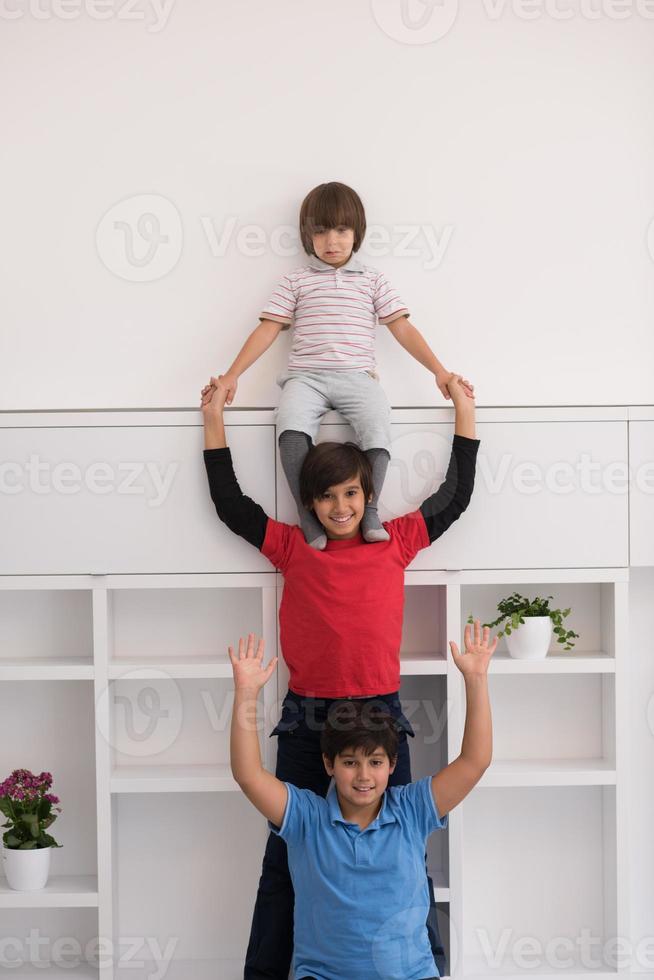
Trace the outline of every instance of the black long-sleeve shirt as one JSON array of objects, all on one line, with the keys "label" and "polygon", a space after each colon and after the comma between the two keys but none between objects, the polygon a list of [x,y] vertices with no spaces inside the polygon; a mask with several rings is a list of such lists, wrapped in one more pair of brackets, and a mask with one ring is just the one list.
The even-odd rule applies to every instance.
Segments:
[{"label": "black long-sleeve shirt", "polygon": [[[269,518],[261,506],[242,493],[235,474],[229,448],[204,450],[204,457],[211,495],[219,518],[235,533],[241,536],[261,551]],[[453,522],[457,520],[467,507],[473,492],[476,460],[480,440],[454,435],[451,455],[445,479],[436,491],[421,504],[419,510],[424,519],[430,543],[442,535]]]}]

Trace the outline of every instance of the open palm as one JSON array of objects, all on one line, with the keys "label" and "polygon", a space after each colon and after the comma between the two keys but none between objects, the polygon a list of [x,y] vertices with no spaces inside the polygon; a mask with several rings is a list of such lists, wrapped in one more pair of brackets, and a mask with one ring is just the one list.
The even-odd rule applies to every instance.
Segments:
[{"label": "open palm", "polygon": [[474,639],[472,635],[472,629],[470,625],[466,625],[464,632],[464,639],[465,653],[461,654],[456,644],[450,640],[452,656],[457,666],[465,677],[479,676],[487,673],[489,662],[496,648],[498,640],[497,635],[489,644],[490,631],[489,627],[484,627],[482,632],[480,622],[477,618],[474,622]]},{"label": "open palm", "polygon": [[277,663],[278,657],[273,657],[265,669],[263,665],[264,643],[263,637],[259,639],[255,649],[255,634],[249,633],[246,642],[243,638],[239,638],[238,655],[230,645],[228,650],[233,672],[235,688],[240,689],[258,690],[265,685],[271,676]]}]

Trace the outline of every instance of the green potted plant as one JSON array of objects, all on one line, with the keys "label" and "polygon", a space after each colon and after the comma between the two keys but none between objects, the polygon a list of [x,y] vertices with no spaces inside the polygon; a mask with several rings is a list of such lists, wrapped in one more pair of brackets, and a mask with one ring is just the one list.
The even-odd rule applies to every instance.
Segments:
[{"label": "green potted plant", "polygon": [[[564,627],[563,620],[570,614],[571,609],[551,609],[549,603],[553,597],[528,599],[515,591],[510,596],[499,601],[497,607],[500,614],[493,622],[482,624],[491,628],[502,625],[497,637],[506,635],[509,653],[512,657],[520,659],[542,659],[547,655],[553,631],[556,635],[557,640],[567,652],[574,646],[574,639],[580,635]],[[468,623],[472,623],[473,619],[471,614],[468,618]]]},{"label": "green potted plant", "polygon": [[25,769],[16,769],[0,785],[0,811],[8,820],[2,826],[7,829],[3,835],[2,859],[8,885],[17,891],[34,891],[44,888],[49,874],[51,849],[61,846],[46,831],[56,819],[56,811],[61,812],[58,797],[48,792],[52,784],[52,775],[43,771],[37,776]]}]

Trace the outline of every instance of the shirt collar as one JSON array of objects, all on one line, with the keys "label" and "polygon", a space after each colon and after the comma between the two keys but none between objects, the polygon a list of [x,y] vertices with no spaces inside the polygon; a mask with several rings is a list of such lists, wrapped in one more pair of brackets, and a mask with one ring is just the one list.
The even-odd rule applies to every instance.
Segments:
[{"label": "shirt collar", "polygon": [[[348,821],[343,817],[338,800],[335,784],[333,782],[327,794],[327,802],[330,821],[333,825],[339,823],[348,826],[352,826],[352,822]],[[382,806],[378,815],[375,819],[365,830],[375,829],[378,826],[396,822],[396,818],[388,804],[388,793],[385,792],[382,799]]]},{"label": "shirt collar", "polygon": [[364,269],[363,265],[353,252],[347,263],[338,269],[325,262],[314,255],[310,256],[308,262],[309,267],[318,271],[339,271],[357,273],[362,273]]}]

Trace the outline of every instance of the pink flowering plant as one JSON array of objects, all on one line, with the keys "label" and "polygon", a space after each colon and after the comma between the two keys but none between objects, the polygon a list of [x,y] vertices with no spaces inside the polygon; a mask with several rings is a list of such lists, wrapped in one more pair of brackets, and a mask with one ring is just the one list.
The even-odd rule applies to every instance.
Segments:
[{"label": "pink flowering plant", "polygon": [[37,776],[25,769],[16,769],[0,785],[0,811],[8,820],[1,826],[8,828],[3,835],[4,846],[10,849],[35,849],[51,847],[62,847],[46,831],[56,819],[56,814],[53,809],[61,813],[61,807],[53,805],[59,803],[59,797],[48,792],[52,784],[52,774],[43,771]]}]

